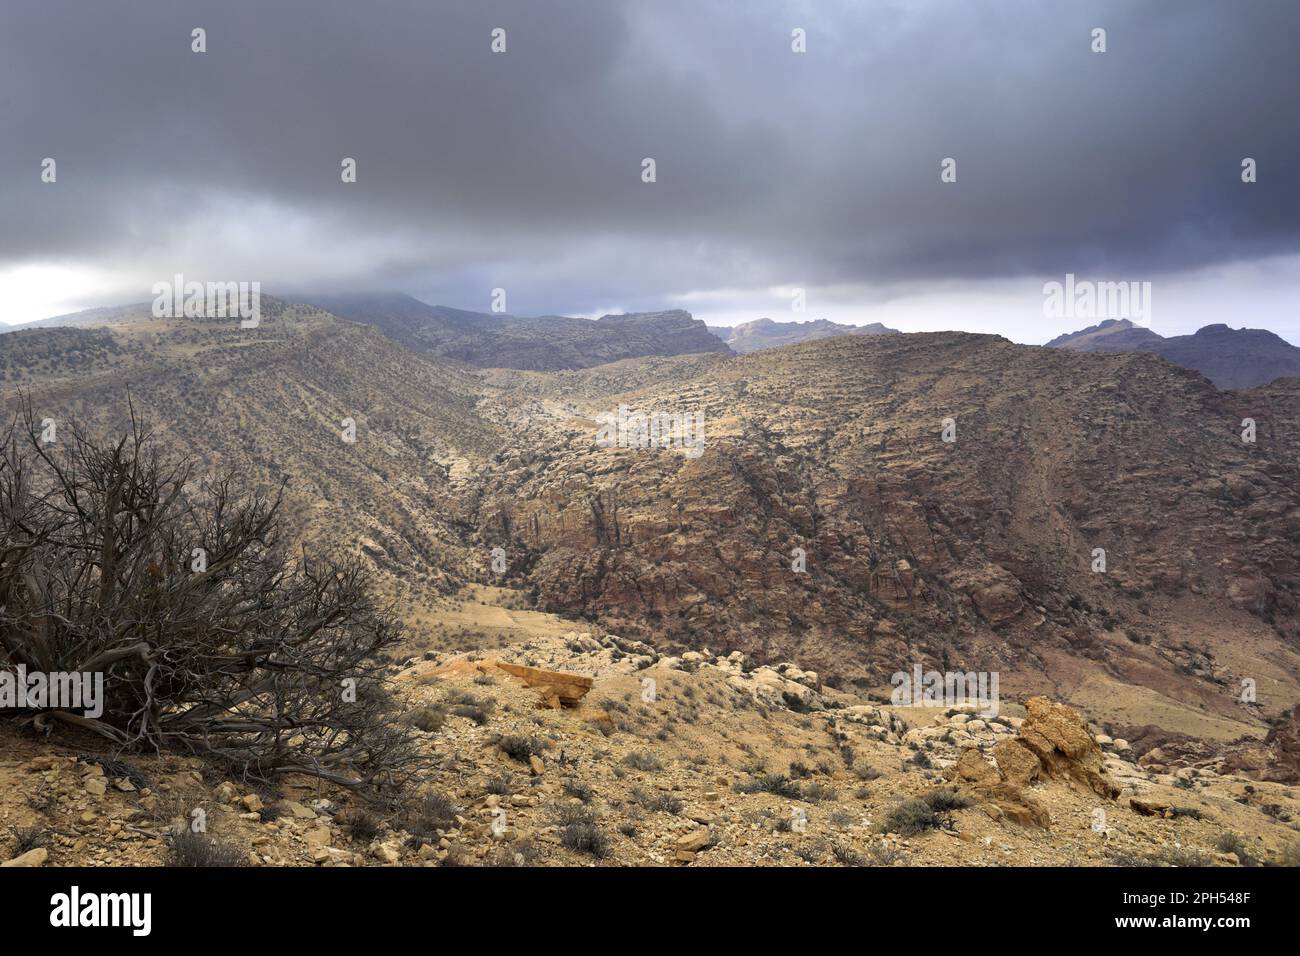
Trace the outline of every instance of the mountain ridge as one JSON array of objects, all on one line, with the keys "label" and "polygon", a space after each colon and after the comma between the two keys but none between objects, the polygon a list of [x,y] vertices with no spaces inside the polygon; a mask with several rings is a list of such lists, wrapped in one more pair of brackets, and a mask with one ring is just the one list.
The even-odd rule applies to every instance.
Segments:
[{"label": "mountain ridge", "polygon": [[605,316],[593,320],[561,316],[521,317],[503,313],[479,313],[442,306],[431,306],[404,294],[315,297],[312,303],[344,318],[376,326],[393,339],[413,350],[477,366],[549,371],[587,367],[634,357],[712,352],[729,353],[728,348],[709,333],[705,324],[681,309]]},{"label": "mountain ridge", "polygon": [[1300,349],[1268,330],[1245,328],[1233,329],[1223,322],[1207,325],[1189,335],[1163,337],[1126,319],[1112,320],[1052,339],[1044,347],[1089,352],[1143,351],[1157,354],[1175,364],[1201,372],[1219,388],[1234,389],[1255,387],[1285,377],[1300,376]]},{"label": "mountain ridge", "polygon": [[844,335],[902,334],[897,330],[889,328],[878,322],[860,326],[843,324],[824,319],[800,321],[780,322],[765,317],[729,327],[710,327],[709,330],[723,340],[731,349],[739,354]]}]

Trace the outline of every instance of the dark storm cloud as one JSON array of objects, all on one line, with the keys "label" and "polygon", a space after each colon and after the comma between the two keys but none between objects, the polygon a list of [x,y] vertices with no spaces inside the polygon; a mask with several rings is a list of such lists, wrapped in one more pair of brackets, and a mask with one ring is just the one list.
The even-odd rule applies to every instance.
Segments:
[{"label": "dark storm cloud", "polygon": [[[1295,251],[1300,230],[1300,140],[1294,91],[1300,88],[1300,6],[1289,0],[1160,0],[1075,3],[1010,0],[927,2],[704,2],[341,0],[100,3],[6,0],[0,58],[0,268],[26,262],[86,263],[149,277],[256,266],[265,285],[397,285],[460,304],[485,303],[488,287],[507,286],[515,312],[582,311],[611,303],[652,306],[663,296],[698,290],[1008,277],[1106,269],[1132,277]],[[1258,159],[1261,182],[1243,188],[1238,173],[1242,156]],[[58,159],[58,185],[38,182],[42,157]],[[958,158],[958,184],[939,183],[939,161]],[[356,157],[360,182],[340,184],[339,161]],[[209,53],[190,53],[190,29],[206,28]],[[489,53],[491,28],[507,29],[508,53]],[[660,181],[640,183],[640,160],[655,157]],[[1108,53],[1089,51],[1091,28],[1107,29]],[[808,53],[790,52],[791,28],[807,29]]]}]

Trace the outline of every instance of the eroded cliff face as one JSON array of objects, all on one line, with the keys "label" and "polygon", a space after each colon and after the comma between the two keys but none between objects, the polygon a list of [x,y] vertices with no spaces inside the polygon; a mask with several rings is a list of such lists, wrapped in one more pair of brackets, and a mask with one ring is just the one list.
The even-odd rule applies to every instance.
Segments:
[{"label": "eroded cliff face", "polygon": [[[533,586],[546,608],[613,619],[683,647],[702,645],[797,661],[837,677],[878,677],[906,667],[912,659],[1031,668],[1049,647],[1100,655],[1099,634],[1129,632],[1135,653],[1148,654],[1150,602],[1177,598],[1257,618],[1294,637],[1300,510],[1296,447],[1276,424],[1295,421],[1296,396],[1284,386],[1254,393],[1222,394],[1196,375],[1144,354],[1087,355],[1017,346],[996,337],[943,333],[829,340],[722,362],[688,362],[653,385],[621,393],[617,376],[570,377],[555,394],[568,404],[516,419],[517,453],[502,456],[489,473],[477,517],[482,538],[512,551],[511,574]],[[622,405],[639,412],[704,412],[705,450],[595,447],[596,416]],[[1223,683],[1236,678],[1172,645],[1166,662]],[[1256,419],[1255,442],[1241,440],[1244,418]]]}]

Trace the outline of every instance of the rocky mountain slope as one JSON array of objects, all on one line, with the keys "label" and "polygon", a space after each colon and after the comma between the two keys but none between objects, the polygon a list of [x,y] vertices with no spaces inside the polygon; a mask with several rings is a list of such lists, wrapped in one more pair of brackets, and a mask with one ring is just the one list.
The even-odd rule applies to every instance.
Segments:
[{"label": "rocky mountain slope", "polygon": [[860,326],[837,323],[825,319],[800,322],[776,322],[769,318],[761,318],[731,327],[710,327],[710,331],[724,341],[731,350],[739,354],[745,354],[763,349],[845,335],[899,334],[897,330],[889,328],[878,322]]},{"label": "rocky mountain slope", "polygon": [[595,321],[559,316],[525,317],[460,310],[442,306],[429,306],[403,294],[322,297],[314,301],[322,307],[345,318],[373,325],[412,350],[485,367],[549,370],[583,368],[632,357],[729,351],[698,321],[682,310],[602,316]]},{"label": "rocky mountain slope", "polygon": [[1191,335],[1164,337],[1125,320],[1109,320],[1080,331],[1060,336],[1048,342],[1046,346],[1090,352],[1141,351],[1152,352],[1178,365],[1199,371],[1221,388],[1234,389],[1258,386],[1282,377],[1300,376],[1300,349],[1268,330],[1242,328],[1233,330],[1224,324],[1206,326]]},{"label": "rocky mountain slope", "polygon": [[[231,321],[151,320],[92,330],[30,330],[0,337],[10,407],[28,390],[39,416],[84,420],[108,433],[125,423],[127,391],[170,449],[271,491],[286,474],[289,530],[303,541],[360,552],[403,599],[473,580],[515,582],[549,610],[605,620],[665,648],[717,647],[815,668],[831,680],[871,688],[918,662],[1003,672],[1004,685],[1053,694],[1068,681],[1073,701],[1104,700],[1107,720],[1220,738],[1263,732],[1262,718],[1300,701],[1295,588],[1300,517],[1295,383],[1280,382],[1255,392],[1220,394],[1197,376],[1140,353],[1090,354],[1016,346],[995,337],[955,334],[842,337],[736,359],[714,354],[643,358],[566,372],[472,372],[413,353],[372,329],[305,307],[272,303],[262,329],[241,330]],[[703,452],[596,447],[597,415],[615,415],[622,404],[633,410],[703,413]],[[1245,677],[1269,692],[1253,707],[1236,700]],[[1258,421],[1254,444],[1239,437],[1245,417]],[[490,554],[505,551],[507,571],[493,572]],[[943,441],[944,419],[952,419],[955,442]],[[1105,572],[1095,572],[1097,548],[1105,551]]]},{"label": "rocky mountain slope", "polygon": [[[963,670],[1001,670],[1004,683],[1044,692],[1064,681],[1108,704],[1117,720],[1164,707],[1166,723],[1232,738],[1258,720],[1237,698],[1243,677],[1268,687],[1271,714],[1300,700],[1296,591],[1300,509],[1293,403],[1287,390],[1222,394],[1196,375],[1139,352],[1091,355],[1018,346],[992,336],[944,334],[838,338],[730,360],[660,360],[651,385],[612,366],[554,377],[520,376],[512,383],[532,446],[497,460],[488,474],[479,518],[482,540],[512,553],[511,575],[534,588],[547,609],[599,617],[669,648],[708,646],[812,666],[829,679],[877,686],[918,660]],[[596,447],[597,416],[623,407],[644,412],[704,413],[708,440],[703,450]],[[1242,442],[1241,422],[1258,419],[1258,440]],[[1122,688],[1137,684],[1151,692],[1140,702]],[[944,442],[945,420],[952,420],[955,442]]]},{"label": "rocky mountain slope", "polygon": [[[481,591],[443,600],[442,614],[476,624],[443,633],[390,669],[395,689],[434,766],[423,790],[402,807],[376,807],[333,785],[289,779],[276,788],[223,779],[195,760],[173,754],[114,755],[69,735],[39,739],[0,725],[0,858],[5,866],[126,865],[371,866],[927,866],[1120,865],[1194,866],[1295,865],[1300,857],[1297,788],[1233,769],[1223,757],[1178,759],[1142,750],[1045,698],[1007,702],[995,717],[960,709],[891,707],[823,686],[816,674],[788,666],[762,667],[738,654],[691,653],[674,658],[600,628],[577,631],[559,618],[528,612],[500,613],[508,596]],[[545,695],[496,662],[582,684],[575,706],[547,706]]]},{"label": "rocky mountain slope", "polygon": [[470,559],[459,529],[461,487],[476,466],[505,441],[505,434],[476,410],[477,379],[457,367],[427,361],[371,329],[304,306],[292,306],[264,297],[261,328],[242,330],[236,320],[137,320],[100,329],[26,330],[0,336],[0,367],[5,387],[0,400],[11,413],[28,399],[36,416],[67,428],[74,420],[98,434],[119,434],[127,426],[131,402],[167,455],[193,458],[209,477],[232,472],[247,489],[272,494],[286,478],[286,528],[294,537],[315,547],[344,548],[364,554],[393,586],[441,584]]}]

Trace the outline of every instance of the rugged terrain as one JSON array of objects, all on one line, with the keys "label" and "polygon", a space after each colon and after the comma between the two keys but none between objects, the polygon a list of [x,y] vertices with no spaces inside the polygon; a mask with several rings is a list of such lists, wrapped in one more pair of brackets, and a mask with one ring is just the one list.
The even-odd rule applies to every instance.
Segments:
[{"label": "rugged terrain", "polygon": [[[1294,410],[1288,385],[1249,393],[1220,393],[1198,376],[1145,354],[1086,355],[1017,346],[996,337],[944,334],[839,338],[724,361],[696,358],[660,360],[644,379],[613,366],[560,376],[501,379],[528,412],[528,428],[550,437],[492,466],[479,512],[483,538],[512,552],[511,576],[533,586],[549,610],[598,615],[669,648],[711,646],[814,667],[828,679],[875,686],[919,660],[947,669],[1002,671],[1003,686],[1089,696],[1120,720],[1157,702],[1132,700],[1135,685],[1202,733],[1233,737],[1254,721],[1259,706],[1240,703],[1241,679],[1253,678],[1270,713],[1296,702],[1297,481]],[[707,447],[697,458],[678,450],[594,448],[595,415],[619,406],[703,410],[708,424]],[[1241,441],[1245,417],[1259,419],[1257,441]],[[806,572],[792,570],[797,547],[806,555]],[[955,442],[943,441],[944,419],[954,422]]]},{"label": "rugged terrain", "polygon": [[[201,763],[176,756],[117,758],[76,739],[43,740],[0,728],[0,827],[12,865],[143,865],[217,858],[257,866],[611,865],[740,866],[1296,865],[1300,845],[1296,788],[1254,779],[1207,759],[1171,763],[1079,722],[1054,705],[1005,701],[995,717],[966,710],[890,707],[822,686],[815,674],[788,666],[762,667],[738,654],[661,657],[651,647],[599,629],[578,631],[550,614],[505,609],[513,597],[486,588],[441,600],[438,616],[445,626],[412,644],[413,656],[392,665],[393,682],[435,765],[422,796],[403,807],[377,809],[330,785],[300,781],[270,790],[213,777]],[[565,671],[592,680],[578,707],[546,707],[542,695],[495,665],[496,660]],[[203,820],[201,838],[182,855],[171,849],[169,834]]]},{"label": "rugged terrain", "polygon": [[[262,491],[285,485],[287,534],[310,547],[363,555],[406,623],[409,657],[393,661],[391,676],[436,765],[434,827],[399,809],[350,828],[355,798],[313,784],[256,794],[177,756],[105,755],[78,738],[37,741],[13,721],[4,728],[0,827],[47,829],[49,861],[158,862],[173,818],[210,806],[222,837],[259,862],[708,862],[1115,863],[1186,849],[1212,859],[1289,860],[1300,751],[1292,709],[1300,698],[1296,554],[1300,533],[1300,379],[1232,393],[1152,354],[1021,347],[996,337],[954,333],[842,336],[737,357],[719,349],[548,371],[484,367],[411,348],[375,326],[264,297],[262,327],[246,331],[230,320],[159,320],[139,315],[89,328],[34,328],[0,336],[5,405],[104,435],[120,433],[133,406],[170,451]],[[1090,722],[1119,799],[1051,772],[1014,781],[992,755],[1014,721],[970,722],[965,714],[889,706],[890,676],[914,667],[1000,674],[1004,718],[1021,717],[1036,694],[1067,703]],[[704,414],[704,448],[596,447],[598,416],[630,411]],[[494,658],[595,679],[579,708],[538,709],[538,693],[487,663]],[[889,829],[903,801],[955,787],[968,801],[910,836]],[[565,845],[590,824],[608,840],[608,856]],[[505,806],[511,837],[491,832],[492,810]],[[1244,840],[1245,857],[1218,848],[1227,833]],[[971,746],[988,756],[983,769],[960,756]],[[654,702],[641,700],[645,677],[659,688]]]}]

